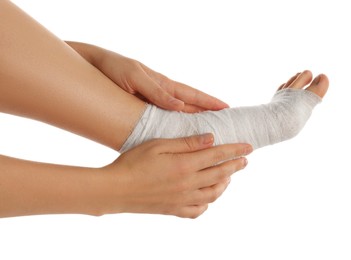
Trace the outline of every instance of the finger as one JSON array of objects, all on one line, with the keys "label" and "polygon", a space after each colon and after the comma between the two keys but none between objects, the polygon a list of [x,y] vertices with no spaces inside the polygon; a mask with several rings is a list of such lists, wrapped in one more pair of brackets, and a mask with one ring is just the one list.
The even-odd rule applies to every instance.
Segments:
[{"label": "finger", "polygon": [[197,113],[205,111],[208,111],[208,109],[205,109],[205,108],[194,105],[189,104],[185,103],[183,108],[182,111],[182,112],[189,113]]},{"label": "finger", "polygon": [[167,141],[162,143],[159,147],[160,151],[160,153],[171,153],[175,154],[180,153],[187,153],[201,150],[212,146],[214,141],[214,138],[212,134],[202,134],[204,135],[200,135],[180,138],[174,139],[163,139]]},{"label": "finger", "polygon": [[225,162],[209,168],[200,171],[197,175],[193,176],[197,179],[194,182],[195,187],[193,188],[198,189],[211,186],[212,186],[221,182],[225,181],[229,178],[236,172],[245,168],[247,164],[247,159],[243,157],[243,158],[236,159]]},{"label": "finger", "polygon": [[[227,104],[220,100],[202,92],[184,84],[179,82],[174,81],[163,75],[159,73],[154,71],[146,66],[142,64],[140,64],[146,75],[151,78],[154,79],[157,84],[168,93],[171,93],[174,98],[179,101],[183,101],[183,104],[194,105],[200,107],[204,110],[219,110],[230,107]],[[182,111],[183,107],[179,106],[175,109],[171,109],[173,110]]]},{"label": "finger", "polygon": [[186,103],[185,102],[184,109],[183,107],[182,112],[189,113],[196,113],[205,111],[207,110],[201,107],[199,107],[195,105],[190,105]]},{"label": "finger", "polygon": [[204,188],[197,190],[197,194],[193,196],[194,200],[194,202],[198,205],[208,204],[214,202],[221,196],[228,186],[230,181],[228,180],[227,180],[214,185],[209,187]]},{"label": "finger", "polygon": [[190,162],[191,162],[192,166],[195,171],[199,171],[215,165],[222,162],[230,160],[250,154],[253,150],[251,145],[247,144],[224,144],[226,145],[221,145],[202,150],[187,154],[184,154],[185,159]]},{"label": "finger", "polygon": [[218,99],[198,90],[179,82],[173,81],[171,82],[172,86],[174,89],[174,94],[175,98],[181,100],[185,103],[191,105],[195,105],[195,106],[203,108],[205,110],[219,110],[230,107],[229,106],[229,105]]},{"label": "finger", "polygon": [[141,72],[141,76],[136,77],[133,79],[133,83],[140,94],[146,98],[149,102],[167,110],[171,110],[178,111],[182,110],[184,106],[184,102],[173,97],[165,90],[161,88],[158,84],[145,73]]}]

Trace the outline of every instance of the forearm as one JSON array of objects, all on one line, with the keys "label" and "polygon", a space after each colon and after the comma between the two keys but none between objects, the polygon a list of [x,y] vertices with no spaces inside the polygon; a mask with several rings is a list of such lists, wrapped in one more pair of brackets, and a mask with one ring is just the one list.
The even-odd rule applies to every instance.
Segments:
[{"label": "forearm", "polygon": [[5,217],[44,214],[59,214],[68,213],[79,214],[100,215],[104,212],[100,205],[106,190],[106,183],[99,169],[68,166],[57,165],[33,162],[7,157],[0,155],[0,217]]}]

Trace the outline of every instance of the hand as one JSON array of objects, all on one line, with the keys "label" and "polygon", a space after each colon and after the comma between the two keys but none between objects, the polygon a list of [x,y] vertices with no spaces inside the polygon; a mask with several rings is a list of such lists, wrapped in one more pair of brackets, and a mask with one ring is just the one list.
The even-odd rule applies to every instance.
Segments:
[{"label": "hand", "polygon": [[154,104],[164,109],[187,112],[198,112],[206,110],[220,110],[228,107],[228,105],[221,101],[202,92],[184,84],[174,81],[159,73],[154,71],[138,61],[127,58],[113,52],[109,52],[104,61],[103,72],[118,85],[131,94],[136,94],[141,98]]},{"label": "hand", "polygon": [[143,64],[137,61],[98,47],[86,44],[73,42],[66,42],[73,48],[83,56],[88,61],[96,67],[119,86],[129,93],[136,95],[142,99],[150,102],[164,109],[187,112],[198,112],[206,110],[220,110],[228,107],[228,105],[221,101],[202,92],[184,84],[174,81],[159,73],[152,70]]},{"label": "hand", "polygon": [[213,143],[213,137],[210,133],[206,135],[175,139],[160,139],[147,142],[123,154],[113,163],[103,168],[105,174],[109,184],[108,188],[109,194],[103,202],[105,208],[104,213],[114,213],[119,212],[165,214],[189,218],[195,218],[202,214],[207,208],[209,203],[214,202],[224,191],[229,183],[230,177],[233,173],[242,169],[246,166],[246,158],[237,158],[248,154],[253,150],[249,144],[234,144],[211,147]]}]

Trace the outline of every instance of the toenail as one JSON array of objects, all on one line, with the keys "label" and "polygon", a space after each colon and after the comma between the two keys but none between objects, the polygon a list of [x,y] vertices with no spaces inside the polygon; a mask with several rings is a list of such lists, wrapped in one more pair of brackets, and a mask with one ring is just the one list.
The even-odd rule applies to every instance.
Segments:
[{"label": "toenail", "polygon": [[320,81],[321,77],[319,74],[314,80],[313,84],[318,85]]}]

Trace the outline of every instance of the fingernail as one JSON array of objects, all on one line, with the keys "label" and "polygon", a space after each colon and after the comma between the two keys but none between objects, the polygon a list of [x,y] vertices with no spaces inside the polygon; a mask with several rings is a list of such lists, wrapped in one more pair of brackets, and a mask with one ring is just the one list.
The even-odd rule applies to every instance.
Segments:
[{"label": "fingernail", "polygon": [[204,134],[200,136],[201,140],[202,143],[206,145],[210,144],[214,142],[214,138],[212,134]]},{"label": "fingernail", "polygon": [[247,166],[248,162],[249,161],[245,158],[243,158],[244,162],[243,163],[243,168],[245,168]]}]

